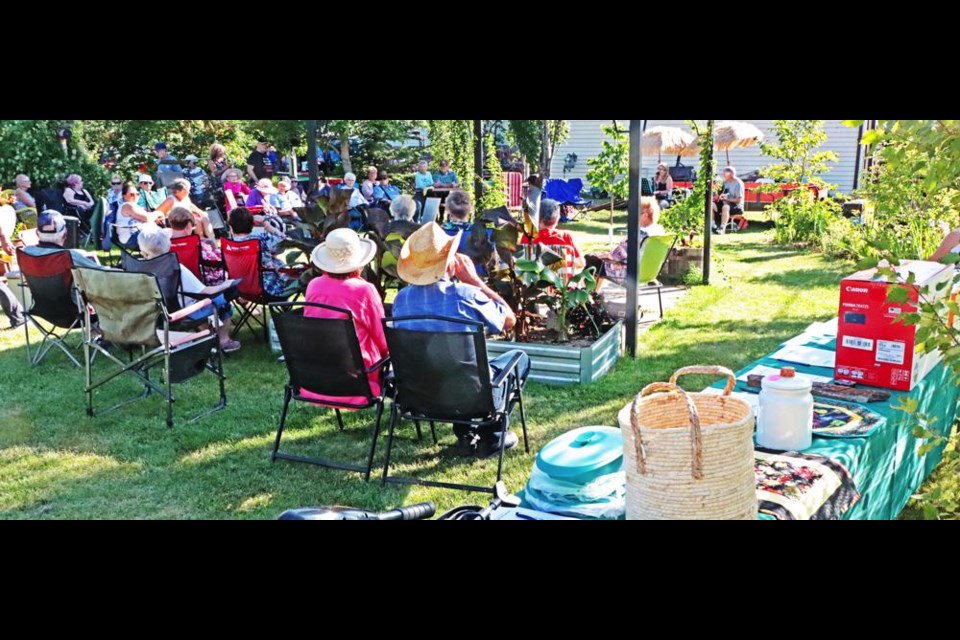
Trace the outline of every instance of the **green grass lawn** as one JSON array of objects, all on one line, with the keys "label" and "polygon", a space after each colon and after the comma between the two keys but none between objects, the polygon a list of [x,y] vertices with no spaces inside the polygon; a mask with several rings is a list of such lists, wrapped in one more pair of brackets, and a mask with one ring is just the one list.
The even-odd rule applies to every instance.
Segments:
[{"label": "green grass lawn", "polygon": [[[21,332],[0,332],[0,518],[273,518],[290,507],[325,504],[344,504],[376,509],[433,499],[441,511],[459,504],[487,501],[483,495],[420,487],[381,487],[379,482],[365,483],[360,475],[269,459],[287,373],[263,344],[244,332],[242,351],[226,361],[229,408],[193,424],[165,428],[161,401],[154,397],[103,417],[87,418],[84,412],[83,373],[54,352],[38,368],[27,367]],[[525,395],[532,453],[526,456],[519,447],[505,457],[505,481],[511,490],[522,489],[537,450],[558,434],[582,425],[615,425],[615,414],[648,382],[667,379],[679,366],[717,363],[735,370],[768,352],[813,321],[827,319],[837,313],[838,281],[851,267],[814,254],[771,245],[771,233],[755,223],[748,232],[716,239],[720,275],[713,286],[692,288],[667,317],[642,336],[637,360],[624,360],[601,382],[587,387],[550,387],[530,382]],[[332,412],[298,403],[289,416],[284,441],[287,451],[362,461],[367,450],[372,411],[346,416],[347,431],[338,433]],[[413,425],[405,422],[396,451],[394,472],[483,485],[493,483],[496,461],[472,461],[450,456],[443,448],[453,440],[448,426],[440,426],[441,447],[413,442]],[[175,413],[182,419],[215,400],[214,376],[205,375],[179,387]],[[593,219],[569,225],[589,249],[606,244],[607,212],[593,212]],[[98,407],[139,392],[133,381],[118,381],[97,396]],[[623,228],[626,218],[620,211],[614,224]],[[689,389],[706,385],[704,380],[690,380]],[[376,461],[382,464],[384,447],[380,447]]]}]

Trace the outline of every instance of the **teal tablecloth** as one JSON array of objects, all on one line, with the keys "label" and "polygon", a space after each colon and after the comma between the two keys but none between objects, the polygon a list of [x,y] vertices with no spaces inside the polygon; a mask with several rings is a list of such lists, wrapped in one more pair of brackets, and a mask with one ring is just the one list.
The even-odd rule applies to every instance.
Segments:
[{"label": "teal tablecloth", "polygon": [[[943,445],[922,455],[918,453],[918,446],[923,443],[911,434],[915,421],[913,417],[891,407],[899,403],[899,397],[905,395],[915,398],[920,402],[918,411],[938,418],[932,428],[945,435],[950,431],[956,417],[958,402],[959,388],[949,370],[941,363],[908,394],[892,391],[890,401],[870,403],[865,406],[887,417],[887,423],[871,435],[859,438],[827,438],[815,436],[811,447],[803,452],[822,455],[838,462],[849,470],[862,497],[858,503],[843,515],[843,519],[887,520],[896,518],[910,498],[941,460]],[[833,378],[833,369],[789,364],[765,356],[737,372],[738,377],[760,364],[771,367],[794,366],[799,372]],[[747,385],[745,381],[738,381],[736,391],[744,391]],[[723,387],[722,381],[713,386]]]}]

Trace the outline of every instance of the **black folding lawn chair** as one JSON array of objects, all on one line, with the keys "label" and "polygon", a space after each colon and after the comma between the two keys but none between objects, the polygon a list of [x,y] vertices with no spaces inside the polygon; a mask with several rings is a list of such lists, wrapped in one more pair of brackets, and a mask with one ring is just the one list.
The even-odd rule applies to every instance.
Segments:
[{"label": "black folding lawn chair", "polygon": [[[493,493],[495,488],[390,476],[389,467],[396,424],[403,420],[415,421],[419,435],[421,421],[429,421],[433,438],[436,443],[435,422],[464,425],[470,432],[478,433],[488,430],[501,433],[496,482],[501,480],[505,439],[509,426],[509,416],[515,404],[519,406],[525,450],[529,450],[518,365],[521,355],[517,354],[492,380],[488,360],[482,323],[462,319],[433,316],[406,316],[383,319],[395,379],[393,383],[394,394],[389,423],[387,449],[381,483],[418,484],[446,488]],[[412,321],[428,321],[445,324],[448,331],[420,331],[402,328],[403,324]],[[499,402],[494,402],[494,390],[498,390]]]},{"label": "black folding lawn chair", "polygon": [[[87,328],[90,322],[90,304],[96,309],[104,341],[131,353],[130,362],[125,362],[112,354],[104,344],[94,339],[88,327],[84,343],[87,405],[87,416],[94,416],[93,391],[121,375],[128,373],[137,377],[145,388],[141,394],[97,413],[104,414],[146,397],[155,391],[163,397],[167,405],[166,425],[173,427],[173,385],[190,379],[208,369],[218,378],[220,396],[217,404],[187,421],[192,422],[226,407],[226,394],[218,336],[219,320],[217,314],[213,313],[214,328],[200,331],[176,331],[177,323],[214,303],[208,298],[172,313],[168,310],[158,278],[151,273],[137,273],[80,267],[73,270],[74,277],[85,302]],[[92,359],[98,352],[118,367],[98,380],[93,380]],[[161,382],[150,379],[150,371],[155,368],[161,369]],[[134,359],[132,352],[140,350],[140,357]]]},{"label": "black folding lawn chair", "polygon": [[[71,351],[76,351],[82,342],[72,347],[65,341],[70,332],[81,327],[85,319],[73,285],[73,263],[71,253],[66,250],[53,252],[42,256],[33,256],[18,247],[17,259],[21,273],[21,299],[27,300],[26,290],[29,290],[29,303],[25,311],[28,322],[24,325],[28,363],[36,366],[55,345],[79,368],[80,363]],[[31,355],[29,328],[30,323],[42,333],[43,339],[36,351]],[[42,319],[48,326],[44,326]]]},{"label": "black folding lawn chair", "polygon": [[[284,399],[271,460],[282,459],[361,473],[369,480],[381,424],[386,385],[385,375],[389,364],[389,356],[368,367],[364,363],[351,311],[321,304],[301,302],[281,302],[268,305],[278,336],[289,376],[284,392]],[[345,430],[340,410],[376,409],[371,445],[365,466],[338,462],[323,458],[314,458],[282,452],[279,449],[291,399],[334,408],[339,430]],[[343,318],[326,318],[306,317],[303,311],[308,308],[323,309],[342,314]],[[380,393],[373,394],[368,376],[372,373],[379,373]],[[304,391],[329,397],[322,401],[302,395]],[[361,402],[347,402],[352,398],[362,398]]]}]

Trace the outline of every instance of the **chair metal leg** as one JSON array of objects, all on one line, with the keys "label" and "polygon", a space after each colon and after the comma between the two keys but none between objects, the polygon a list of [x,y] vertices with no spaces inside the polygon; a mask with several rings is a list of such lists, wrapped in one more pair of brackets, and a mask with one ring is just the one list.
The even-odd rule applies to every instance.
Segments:
[{"label": "chair metal leg", "polygon": [[660,317],[663,318],[664,312],[661,292],[662,286],[658,284],[657,289],[658,301],[659,303]]},{"label": "chair metal leg", "polygon": [[292,397],[292,390],[288,385],[284,391],[284,400],[279,422],[278,429],[271,457],[271,462],[275,462],[279,448],[287,416],[288,407]]},{"label": "chair metal leg", "polygon": [[388,430],[387,448],[382,476],[381,485],[384,486],[386,485],[389,472],[389,465],[394,437],[395,428],[398,418],[397,403],[391,403],[391,412]]},{"label": "chair metal leg", "polygon": [[164,368],[163,372],[166,384],[166,396],[167,411],[166,424],[168,428],[173,428],[173,409],[174,397],[172,391],[172,381],[170,373],[170,352],[168,347],[164,357]]},{"label": "chair metal leg", "polygon": [[423,437],[421,425],[419,420],[415,420],[414,422],[415,424],[418,442],[418,443],[422,443],[423,439]]},{"label": "chair metal leg", "polygon": [[[91,369],[92,365],[91,354],[91,346],[85,341],[83,346],[84,350],[85,368],[86,411],[88,417],[94,417],[93,402],[92,398],[93,394],[91,385],[92,383],[92,373]],[[89,333],[89,327],[84,330]]]},{"label": "chair metal leg", "polygon": [[338,409],[334,409],[339,430],[342,432],[345,428],[340,410]]},{"label": "chair metal leg", "polygon": [[500,443],[498,459],[498,465],[496,481],[497,482],[501,481],[504,452],[506,436],[509,425],[505,415],[501,419],[501,426],[500,430],[501,434],[500,439]]},{"label": "chair metal leg", "polygon": [[517,396],[518,406],[520,413],[521,423],[524,442],[525,453],[529,454],[530,452],[528,441],[527,426],[525,418],[525,411],[522,398],[522,389],[518,385]]},{"label": "chair metal leg", "polygon": [[435,428],[435,424],[434,420],[429,422],[431,434],[434,445],[438,445],[438,441]]},{"label": "chair metal leg", "polygon": [[380,429],[383,410],[383,400],[381,399],[377,405],[376,414],[372,437],[371,447],[369,452],[365,477],[365,481],[369,482],[371,473]]}]

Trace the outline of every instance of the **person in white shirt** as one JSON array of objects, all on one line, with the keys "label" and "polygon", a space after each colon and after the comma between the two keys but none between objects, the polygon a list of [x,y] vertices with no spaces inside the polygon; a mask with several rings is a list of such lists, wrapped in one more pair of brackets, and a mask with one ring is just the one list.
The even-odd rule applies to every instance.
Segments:
[{"label": "person in white shirt", "polygon": [[[208,317],[216,310],[220,319],[219,338],[221,348],[226,354],[240,350],[241,344],[229,337],[232,306],[223,295],[217,295],[212,301],[212,305],[190,315],[191,320],[199,320]],[[236,284],[233,279],[214,286],[206,286],[188,269],[181,263],[180,268],[181,276],[182,306],[186,307],[198,301],[189,294],[215,295],[220,294]],[[147,224],[142,227],[137,239],[140,250],[145,259],[156,258],[170,251],[170,235],[164,230],[153,224]]]}]

